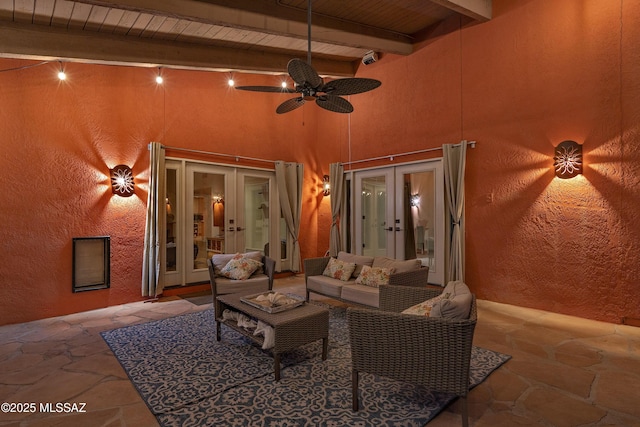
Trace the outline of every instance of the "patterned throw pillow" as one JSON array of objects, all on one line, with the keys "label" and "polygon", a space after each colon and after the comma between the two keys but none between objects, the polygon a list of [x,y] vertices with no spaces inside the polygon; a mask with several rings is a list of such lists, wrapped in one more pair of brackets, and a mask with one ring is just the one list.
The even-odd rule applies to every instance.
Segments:
[{"label": "patterned throw pillow", "polygon": [[408,314],[424,316],[429,317],[432,309],[433,305],[437,303],[447,296],[443,293],[430,299],[417,304],[402,311],[403,314]]},{"label": "patterned throw pillow", "polygon": [[379,285],[388,285],[390,276],[394,271],[390,268],[376,267],[372,267],[365,265],[362,269],[359,275],[356,280],[356,284],[369,286],[374,287],[379,287]]},{"label": "patterned throw pillow", "polygon": [[341,280],[342,281],[348,281],[356,267],[355,263],[344,262],[332,257],[329,261],[324,271],[323,270],[323,275],[329,277]]},{"label": "patterned throw pillow", "polygon": [[262,266],[262,263],[238,253],[220,270],[220,275],[235,280],[245,280],[251,276],[256,270]]}]

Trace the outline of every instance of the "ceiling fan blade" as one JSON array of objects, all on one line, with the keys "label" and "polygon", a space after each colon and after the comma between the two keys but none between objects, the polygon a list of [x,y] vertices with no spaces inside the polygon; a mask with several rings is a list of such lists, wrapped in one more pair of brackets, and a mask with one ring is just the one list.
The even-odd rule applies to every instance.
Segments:
[{"label": "ceiling fan blade", "polygon": [[304,97],[296,97],[298,98],[293,98],[286,101],[280,104],[276,109],[276,113],[281,114],[289,112],[298,108],[302,106],[305,102]]},{"label": "ceiling fan blade", "polygon": [[317,97],[316,102],[318,106],[329,111],[341,113],[350,113],[353,111],[353,107],[351,103],[344,99],[338,96],[328,95],[324,95]]},{"label": "ceiling fan blade", "polygon": [[304,86],[306,82],[310,88],[317,88],[322,85],[323,81],[321,77],[317,73],[309,64],[299,59],[295,58],[289,61],[287,67],[288,73],[297,85]]},{"label": "ceiling fan blade", "polygon": [[234,89],[249,91],[261,92],[280,93],[294,93],[297,92],[293,89],[280,87],[270,86],[239,86]]},{"label": "ceiling fan blade", "polygon": [[381,82],[377,80],[365,78],[344,78],[327,82],[320,91],[322,91],[332,95],[351,95],[366,92],[374,89],[380,86]]}]

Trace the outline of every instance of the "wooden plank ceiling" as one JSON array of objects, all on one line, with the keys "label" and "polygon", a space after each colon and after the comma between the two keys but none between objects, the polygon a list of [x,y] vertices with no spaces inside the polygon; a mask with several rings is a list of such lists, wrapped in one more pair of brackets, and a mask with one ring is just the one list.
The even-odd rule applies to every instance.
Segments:
[{"label": "wooden plank ceiling", "polygon": [[[282,73],[291,57],[306,58],[308,49],[308,23],[307,0],[126,0],[112,1],[90,0],[0,0],[0,57],[119,64],[138,66],[276,73]],[[455,14],[481,22],[491,19],[491,0],[314,0],[312,6],[311,48],[314,67],[323,75],[352,76],[365,53],[372,50],[381,55],[388,53],[407,55],[413,51],[414,44],[428,37],[429,29]]]}]

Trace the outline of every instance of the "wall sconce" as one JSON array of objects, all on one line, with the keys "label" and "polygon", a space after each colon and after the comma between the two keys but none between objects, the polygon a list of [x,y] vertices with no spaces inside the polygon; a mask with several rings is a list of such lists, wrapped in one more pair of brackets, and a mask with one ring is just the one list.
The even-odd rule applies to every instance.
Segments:
[{"label": "wall sconce", "polygon": [[214,195],[213,198],[213,203],[215,204],[224,202],[223,201],[223,197],[220,195]]},{"label": "wall sconce", "polygon": [[323,193],[324,196],[329,196],[330,194],[330,179],[329,175],[325,175],[324,174],[322,183]]},{"label": "wall sconce", "polygon": [[118,165],[111,169],[110,170],[111,184],[113,193],[122,197],[128,197],[134,194],[135,186],[131,168],[125,165]]},{"label": "wall sconce", "polygon": [[581,145],[574,141],[567,140],[562,142],[555,147],[554,156],[554,168],[556,176],[563,179],[572,178],[582,173],[583,169],[582,160],[582,145]]},{"label": "wall sconce", "polygon": [[420,202],[420,198],[419,194],[412,194],[410,197],[410,206],[413,207],[418,207]]}]

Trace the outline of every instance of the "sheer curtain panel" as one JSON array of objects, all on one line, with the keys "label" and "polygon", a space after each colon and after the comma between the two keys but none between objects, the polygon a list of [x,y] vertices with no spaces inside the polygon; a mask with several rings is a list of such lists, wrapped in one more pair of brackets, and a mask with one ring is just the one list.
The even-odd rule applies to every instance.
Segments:
[{"label": "sheer curtain panel", "polygon": [[343,197],[344,181],[344,173],[343,166],[339,163],[332,163],[330,166],[330,172],[329,176],[330,184],[330,197],[332,217],[332,223],[330,231],[330,243],[329,252],[330,256],[336,257],[338,253],[342,248],[340,234],[340,214]]},{"label": "sheer curtain panel", "polygon": [[463,140],[459,145],[443,144],[443,155],[445,186],[445,196],[449,220],[446,221],[445,264],[445,282],[460,280],[464,281],[465,273],[465,240],[464,207],[465,202],[464,189],[464,178],[465,174],[467,142]]},{"label": "sheer curtain panel", "polygon": [[162,249],[162,239],[166,232],[166,212],[164,212],[165,202],[165,153],[161,143],[153,142],[149,145],[150,157],[150,173],[144,241],[143,269],[142,274],[142,296],[156,297],[163,293],[164,285],[164,278],[162,267],[166,257]]},{"label": "sheer curtain panel", "polygon": [[293,248],[291,260],[291,268],[293,272],[299,272],[301,268],[300,249],[298,238],[299,234],[302,205],[303,164],[299,163],[294,163],[279,161],[275,161],[276,180],[282,212],[286,223],[288,231],[293,241]]}]

